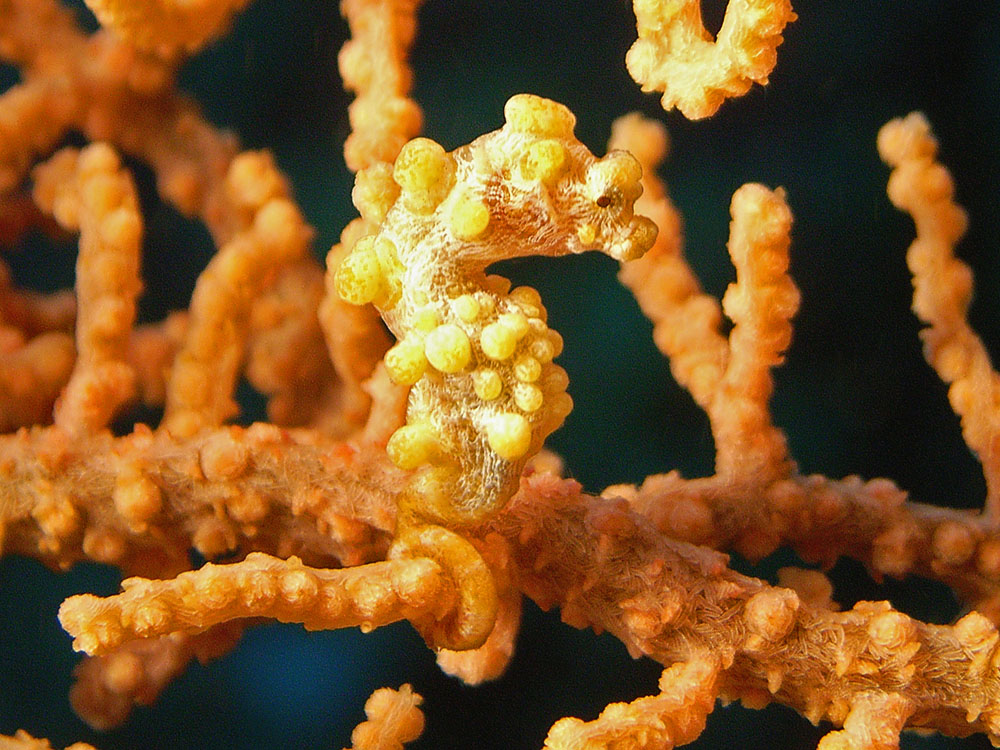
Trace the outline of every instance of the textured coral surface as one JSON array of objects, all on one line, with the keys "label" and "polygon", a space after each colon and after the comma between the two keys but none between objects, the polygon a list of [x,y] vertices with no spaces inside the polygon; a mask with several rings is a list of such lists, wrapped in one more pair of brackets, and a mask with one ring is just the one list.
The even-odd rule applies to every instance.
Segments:
[{"label": "textured coral surface", "polygon": [[[879,162],[874,136],[883,122],[918,108],[929,116],[972,223],[958,253],[974,269],[977,293],[970,320],[996,361],[1000,347],[997,179],[1000,169],[1000,111],[994,93],[1000,83],[1000,12],[986,3],[922,2],[863,11],[854,4],[799,3],[768,86],[724,105],[714,119],[693,124],[659,110],[656,96],[643,97],[628,78],[623,61],[636,30],[623,3],[458,3],[427,1],[414,51],[415,95],[424,110],[424,132],[450,149],[500,125],[504,100],[520,90],[557,98],[577,112],[579,138],[602,153],[614,117],[636,108],[668,122],[673,146],[664,174],[684,220],[687,254],[707,291],[720,298],[733,274],[724,249],[730,194],[745,181],[785,187],[794,218],[791,273],[803,295],[786,364],[775,372],[774,420],[785,432],[802,473],[891,478],[921,502],[979,508],[985,492],[978,465],[967,451],[942,385],[921,358],[904,255],[913,237],[912,223],[884,197],[888,169]],[[501,681],[470,690],[442,674],[410,626],[402,623],[363,636],[358,631],[308,634],[296,625],[251,630],[235,652],[205,667],[193,667],[150,708],[139,708],[124,727],[104,736],[92,732],[70,713],[66,698],[74,656],[54,617],[60,600],[79,591],[117,592],[115,573],[89,564],[57,577],[34,562],[10,556],[0,559],[0,734],[23,728],[61,747],[82,739],[101,747],[308,747],[346,745],[373,688],[410,682],[424,698],[427,731],[412,747],[538,748],[553,721],[565,715],[593,718],[610,702],[656,693],[658,665],[629,659],[619,642],[568,628],[530,604],[513,663]],[[540,288],[552,325],[566,341],[559,364],[568,371],[575,411],[549,444],[565,458],[568,471],[590,491],[676,469],[689,478],[712,474],[712,446],[706,418],[674,383],[633,300],[614,278],[617,266],[603,256],[507,263],[504,273]],[[234,128],[248,146],[271,146],[316,234],[311,249],[321,259],[350,217],[350,176],[342,163],[341,143],[347,132],[346,103],[333,58],[347,31],[334,2],[258,0],[237,20],[234,33],[190,62],[181,80],[204,104],[211,120]],[[212,251],[206,235],[158,204],[147,178],[140,173],[140,194],[148,227],[143,272],[149,294],[139,319],[158,319],[166,309],[187,306],[193,281]],[[713,712],[697,747],[748,747],[813,747],[821,731],[785,708],[752,713],[732,707]],[[834,598],[848,609],[857,599],[889,599],[902,610],[931,622],[949,622],[960,611],[943,585],[917,580],[876,587],[857,564],[842,563],[833,570]],[[18,280],[43,289],[72,280],[72,248],[35,239],[9,261]],[[795,559],[781,552],[751,570],[766,578]],[[721,23],[721,4],[705,2],[703,10],[710,29]],[[981,738],[933,741],[944,747],[983,746]],[[262,417],[259,403],[240,418]],[[927,746],[906,735],[903,747]]]}]

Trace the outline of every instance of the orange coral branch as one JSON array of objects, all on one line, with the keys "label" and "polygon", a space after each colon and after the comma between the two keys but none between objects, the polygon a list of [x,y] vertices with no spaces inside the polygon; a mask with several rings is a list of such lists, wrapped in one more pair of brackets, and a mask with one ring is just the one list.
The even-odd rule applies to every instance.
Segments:
[{"label": "orange coral branch", "polygon": [[143,0],[139,3],[132,0],[88,0],[88,6],[103,24],[140,48],[151,50],[164,57],[169,57],[180,51],[191,53],[203,46],[213,38],[225,32],[231,16],[243,8],[250,0]]},{"label": "orange coral branch", "polygon": [[817,747],[817,750],[852,750],[859,748],[874,750],[896,750],[899,746],[900,733],[913,709],[906,699],[895,693],[861,694],[853,704],[845,721],[843,730],[831,732],[824,736]]},{"label": "orange coral branch", "polygon": [[365,415],[345,414],[348,410],[340,403],[344,388],[331,388],[335,378],[326,350],[317,314],[324,288],[324,272],[310,255],[284,267],[269,292],[256,299],[251,311],[246,370],[246,376],[256,389],[269,397],[267,409],[269,421],[284,426],[311,426],[337,436],[351,434]]},{"label": "orange coral branch", "polygon": [[643,195],[637,203],[638,210],[646,210],[662,230],[649,254],[623,265],[619,278],[635,293],[644,312],[654,323],[654,340],[670,360],[673,374],[709,416],[716,445],[716,472],[730,479],[753,477],[760,482],[787,475],[792,469],[783,434],[771,424],[768,403],[773,387],[769,369],[781,362],[792,335],[790,319],[798,308],[799,294],[787,273],[791,216],[782,191],[771,192],[758,185],[746,185],[733,196],[729,251],[737,270],[737,281],[727,292],[722,306],[735,325],[727,341],[720,333],[721,311],[717,301],[702,293],[698,282],[683,257],[680,220],[655,173],[667,150],[666,133],[659,124],[633,114],[616,121],[609,147],[635,150],[643,167]]},{"label": "orange coral branch", "polygon": [[618,703],[608,706],[596,720],[588,722],[570,718],[561,719],[552,727],[545,741],[545,750],[597,750],[624,744],[639,750],[646,749],[667,750],[694,741],[703,731],[708,714],[713,710],[717,693],[717,669],[710,661],[701,661],[688,664],[678,664],[665,669],[659,681],[660,695],[639,699],[628,704]]},{"label": "orange coral branch", "polygon": [[737,282],[728,289],[723,300],[723,309],[734,324],[729,340],[729,358],[715,403],[709,408],[717,447],[716,470],[720,477],[784,475],[791,469],[784,435],[771,424],[768,402],[774,386],[769,368],[781,362],[792,335],[790,320],[798,308],[799,292],[787,274],[791,218],[782,190],[772,192],[759,185],[745,185],[732,196],[729,251],[737,270]]},{"label": "orange coral branch", "polygon": [[151,705],[171,681],[185,670],[195,657],[202,663],[221,656],[236,646],[242,633],[242,623],[230,623],[193,635],[176,632],[161,638],[130,642],[100,657],[85,657],[74,670],[76,681],[70,691],[70,700],[76,714],[94,729],[107,730],[120,725],[127,719],[135,705]]},{"label": "orange coral branch", "polygon": [[339,570],[306,567],[297,556],[285,560],[255,551],[240,562],[227,565],[208,564],[195,571],[185,572],[170,580],[152,581],[133,577],[122,582],[123,594],[103,599],[88,594],[71,597],[60,607],[60,623],[74,637],[73,648],[98,656],[137,638],[155,638],[175,632],[196,633],[232,620],[249,617],[265,617],[284,622],[297,622],[312,630],[359,626],[366,631],[403,619],[417,621],[438,620],[451,610],[454,600],[449,579],[437,564],[427,558],[399,559]]},{"label": "orange coral branch", "polygon": [[49,294],[34,292],[17,288],[12,285],[6,266],[0,263],[0,316],[6,325],[12,326],[26,336],[30,337],[49,332],[71,332],[76,318],[77,305],[74,293],[70,290],[63,290]]},{"label": "orange coral branch", "polygon": [[[709,479],[683,480],[675,474],[648,477],[639,489],[625,486],[609,487],[604,494],[623,496],[670,537],[737,551],[751,559],[761,559],[783,544],[790,544],[807,560],[832,565],[843,554],[862,560],[876,576],[917,574],[945,581],[979,609],[992,613],[1000,612],[1000,546],[987,518],[969,512],[906,502],[905,493],[885,479],[867,483],[852,477],[837,481],[818,476],[798,477],[785,459],[784,437],[772,425],[765,405],[772,386],[765,367],[787,343],[791,328],[785,316],[791,312],[798,295],[788,279],[779,275],[788,258],[780,256],[777,264],[765,264],[779,281],[763,308],[778,314],[769,354],[762,352],[750,359],[758,369],[758,386],[746,389],[751,377],[722,377],[730,365],[730,344],[718,332],[721,311],[715,300],[704,294],[683,258],[678,216],[655,172],[666,151],[666,133],[659,124],[631,114],[616,122],[610,145],[634,150],[644,165],[643,194],[636,206],[658,221],[662,229],[652,250],[644,257],[623,265],[619,277],[634,292],[644,312],[654,322],[654,339],[670,361],[673,375],[708,413],[719,453],[718,466],[735,463],[738,468]],[[735,329],[733,333],[751,347],[757,339]],[[921,283],[934,290],[937,277],[928,277]],[[755,392],[756,399],[743,400],[744,394]],[[755,290],[764,286],[759,282],[746,288]]]},{"label": "orange coral branch", "polygon": [[244,153],[234,161],[227,177],[227,189],[239,197],[233,202],[253,207],[254,218],[247,231],[240,233],[222,248],[199,278],[192,298],[189,324],[184,346],[178,354],[169,383],[162,427],[179,435],[188,436],[205,427],[216,426],[237,412],[232,396],[248,333],[250,311],[256,298],[265,291],[280,268],[305,256],[310,233],[299,211],[288,198],[281,180],[270,180],[273,191],[262,191],[259,183],[245,181],[246,176],[262,171],[275,171],[268,155]]},{"label": "orange coral branch", "polygon": [[510,541],[524,592],[543,607],[560,606],[563,620],[575,626],[610,630],[635,654],[645,654],[665,664],[712,659],[720,666],[719,695],[758,707],[775,700],[792,707],[814,722],[825,718],[841,725],[863,694],[897,692],[907,700],[906,726],[928,726],[958,737],[981,731],[1000,736],[1000,685],[993,666],[1000,657],[1000,635],[989,620],[974,612],[951,627],[923,624],[891,609],[887,602],[861,602],[848,612],[839,613],[806,605],[789,589],[776,588],[728,570],[724,555],[661,537],[619,499],[581,498],[577,484],[539,473],[526,481],[503,515],[488,525]]},{"label": "orange coral branch", "polygon": [[348,750],[401,750],[403,744],[415,740],[422,734],[424,726],[424,717],[419,708],[422,702],[421,696],[414,692],[410,685],[404,683],[398,691],[387,688],[376,690],[369,698],[365,705],[365,711],[368,719],[356,727],[352,733],[352,747]]},{"label": "orange coral branch", "polygon": [[981,341],[968,325],[967,314],[972,292],[972,275],[968,266],[954,257],[953,249],[965,232],[967,221],[965,212],[953,202],[954,186],[948,171],[935,161],[937,146],[926,120],[918,113],[890,122],[879,133],[878,145],[882,158],[894,168],[888,186],[889,197],[898,208],[912,214],[918,236],[907,252],[907,262],[913,276],[914,293],[913,310],[928,327],[921,332],[926,358],[949,388],[949,402],[961,419],[964,440],[981,460],[988,487],[984,512],[992,527],[1000,526],[1000,380]]},{"label": "orange coral branch", "polygon": [[22,426],[51,422],[52,405],[68,380],[75,361],[75,350],[72,337],[64,333],[53,332],[40,334],[22,345],[0,354],[0,431],[8,432]]},{"label": "orange coral branch", "polygon": [[[247,158],[234,166],[238,173],[225,181],[237,149],[233,138],[205,122],[193,101],[171,90],[172,65],[138,54],[132,47],[102,32],[88,38],[81,34],[65,11],[45,0],[9,0],[13,8],[6,27],[0,24],[0,37],[15,60],[22,56],[31,73],[59,88],[62,117],[53,117],[25,130],[59,137],[72,125],[82,128],[91,138],[108,140],[120,148],[149,162],[156,172],[161,193],[184,213],[201,215],[218,243],[225,243],[241,233],[252,232],[254,219],[264,198],[287,193],[286,183],[269,160]],[[312,307],[282,318],[284,341],[296,339],[318,354],[323,350],[316,328],[316,308]],[[288,374],[284,389],[275,386],[275,410],[288,409],[287,386],[309,380],[323,402],[335,399],[328,376],[316,379],[314,373],[297,370]],[[40,43],[30,19],[32,13],[52,15],[55,44],[50,55],[34,58],[31,53]],[[356,414],[348,422],[327,419],[327,425],[340,434],[358,428],[364,419]],[[288,416],[291,421],[312,421],[313,414]],[[258,358],[256,374],[273,367]],[[17,152],[28,158],[26,145]]]},{"label": "orange coral branch", "polygon": [[0,535],[4,553],[27,554],[64,568],[83,558],[114,564],[132,575],[171,575],[189,568],[188,550],[193,547],[209,558],[239,548],[283,555],[297,554],[309,563],[355,564],[384,557],[395,521],[394,495],[404,480],[380,451],[364,451],[308,433],[298,439],[272,426],[260,424],[246,429],[228,427],[180,440],[161,430],[154,433],[141,426],[128,436],[117,439],[105,432],[74,441],[58,428],[39,429],[0,439]]},{"label": "orange coral branch", "polygon": [[35,172],[35,200],[67,229],[80,229],[80,238],[76,279],[78,313],[76,329],[77,355],[76,365],[56,408],[55,423],[70,434],[86,434],[104,428],[121,405],[133,397],[136,377],[127,360],[127,348],[136,313],[136,299],[140,291],[139,262],[142,227],[135,187],[111,148],[103,144],[94,144],[80,152],[63,150]]},{"label": "orange coral branch", "polygon": [[763,484],[750,477],[738,482],[715,478],[685,480],[676,473],[649,476],[639,488],[621,484],[607,488],[603,495],[623,497],[667,536],[721,549],[735,549],[750,560],[760,559],[787,543],[805,560],[831,566],[843,555],[863,561],[876,577],[918,575],[943,581],[982,611],[996,612],[1000,570],[1000,541],[979,513],[906,501],[906,493],[887,479],[864,481],[857,476],[836,480],[817,475],[794,476]]},{"label": "orange coral branch", "polygon": [[[349,108],[351,131],[344,145],[344,155],[348,168],[355,172],[382,173],[397,157],[404,143],[421,132],[422,116],[419,106],[408,97],[412,76],[406,61],[416,28],[416,12],[422,0],[343,0],[340,10],[349,23],[352,37],[341,49],[338,61],[345,88],[355,92],[356,98]],[[326,257],[326,292],[319,306],[319,317],[331,360],[344,386],[344,412],[360,415],[372,408],[384,411],[380,405],[372,405],[369,391],[363,385],[392,343],[373,305],[356,306],[342,300],[336,289],[336,275],[343,260],[360,237],[372,233],[379,221],[369,216],[366,221],[351,221]],[[396,398],[383,389],[379,394],[385,393],[390,403]]]},{"label": "orange coral branch", "polygon": [[12,191],[22,180],[36,157],[49,151],[54,147],[70,124],[75,113],[72,103],[72,93],[64,82],[39,78],[29,80],[0,94],[0,194]]},{"label": "orange coral branch", "polygon": [[633,292],[645,315],[654,323],[653,339],[659,349],[669,359],[672,374],[702,408],[707,410],[717,392],[728,354],[728,343],[720,331],[722,316],[721,305],[712,297],[702,292],[699,282],[684,258],[681,218],[655,172],[667,154],[668,140],[666,129],[659,123],[634,113],[615,120],[608,148],[626,150],[634,154],[643,168],[643,193],[636,203],[637,210],[654,221],[659,230],[654,246],[642,257],[622,265],[618,278]]},{"label": "orange coral branch", "polygon": [[350,25],[352,37],[342,48],[338,60],[345,87],[358,95],[348,109],[352,131],[343,149],[349,170],[357,172],[379,162],[393,162],[402,145],[420,132],[423,117],[417,104],[408,97],[412,77],[406,59],[416,31],[416,11],[422,0],[342,0],[341,10]]},{"label": "orange coral branch", "polygon": [[[12,736],[8,736],[0,735],[0,750],[54,750],[48,740],[42,739],[36,739],[23,730],[20,730]],[[76,742],[66,748],[66,750],[95,750],[94,746],[81,742]]]}]

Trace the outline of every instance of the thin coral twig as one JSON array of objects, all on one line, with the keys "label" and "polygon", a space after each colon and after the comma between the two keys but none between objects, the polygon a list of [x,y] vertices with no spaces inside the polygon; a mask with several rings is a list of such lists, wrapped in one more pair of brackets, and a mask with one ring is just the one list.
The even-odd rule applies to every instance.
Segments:
[{"label": "thin coral twig", "polygon": [[404,684],[397,690],[382,688],[372,693],[365,705],[367,720],[356,726],[351,735],[352,746],[349,750],[401,750],[403,744],[416,739],[422,734],[424,726],[424,716],[419,707],[422,702],[422,697],[414,692],[410,684]]},{"label": "thin coral twig", "polygon": [[307,567],[295,556],[285,560],[261,553],[252,553],[242,562],[223,565],[210,564],[168,580],[127,579],[122,583],[123,594],[107,599],[85,594],[68,598],[60,608],[60,623],[74,638],[74,648],[92,655],[104,654],[138,638],[155,638],[178,632],[193,634],[238,618],[259,617],[299,623],[312,630],[359,626],[366,631],[406,618],[415,621],[440,620],[455,604],[450,581],[437,564],[427,558],[399,559],[338,570]]},{"label": "thin coral twig", "polygon": [[94,144],[81,151],[65,150],[58,153],[46,164],[35,171],[35,196],[40,205],[50,211],[65,228],[80,230],[80,248],[77,261],[76,287],[78,308],[76,330],[77,358],[74,370],[56,407],[54,422],[70,434],[91,433],[106,427],[120,406],[132,398],[135,388],[135,375],[127,359],[128,344],[136,314],[136,300],[140,291],[139,264],[142,223],[135,186],[112,149],[104,144]]},{"label": "thin coral twig", "polygon": [[894,168],[887,188],[890,198],[898,208],[912,215],[918,236],[907,252],[907,262],[913,276],[914,293],[913,310],[928,327],[921,332],[925,356],[943,381],[949,385],[949,402],[961,419],[963,438],[981,461],[987,486],[984,514],[992,527],[1000,527],[1000,375],[993,368],[987,351],[966,320],[972,292],[972,276],[970,268],[954,256],[954,248],[965,232],[967,221],[965,213],[953,200],[954,184],[948,171],[935,161],[937,146],[926,120],[919,112],[891,122],[880,131],[878,143],[881,157]]}]

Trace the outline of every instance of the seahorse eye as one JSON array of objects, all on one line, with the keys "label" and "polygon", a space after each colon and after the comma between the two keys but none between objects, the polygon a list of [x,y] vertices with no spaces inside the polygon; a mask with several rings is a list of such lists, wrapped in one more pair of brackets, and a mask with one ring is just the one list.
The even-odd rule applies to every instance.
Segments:
[{"label": "seahorse eye", "polygon": [[605,208],[611,205],[612,201],[611,196],[605,194],[598,197],[595,202],[600,208]]},{"label": "seahorse eye", "polygon": [[641,194],[640,180],[641,176],[641,167],[632,155],[622,151],[613,151],[606,156],[590,165],[586,172],[586,182],[591,195],[609,197],[611,205],[623,201],[632,202]]}]

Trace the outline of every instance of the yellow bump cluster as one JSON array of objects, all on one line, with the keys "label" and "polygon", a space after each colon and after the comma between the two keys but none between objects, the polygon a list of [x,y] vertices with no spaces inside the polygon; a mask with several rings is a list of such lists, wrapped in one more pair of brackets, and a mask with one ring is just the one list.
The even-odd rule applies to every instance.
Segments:
[{"label": "yellow bump cluster", "polygon": [[480,338],[480,344],[485,354],[492,359],[500,361],[510,358],[513,354],[519,341],[527,334],[529,327],[527,320],[523,314],[517,313],[504,313],[494,322],[489,324],[483,328]]},{"label": "yellow bump cluster", "polygon": [[437,445],[437,438],[432,428],[424,423],[416,423],[402,426],[396,430],[390,438],[386,447],[387,454],[392,462],[403,469],[409,470],[414,469],[425,463],[434,455]]},{"label": "yellow bump cluster", "polygon": [[502,380],[500,376],[495,370],[488,368],[479,368],[473,374],[473,387],[476,394],[479,398],[485,401],[493,400],[499,397],[502,392],[503,386]]},{"label": "yellow bump cluster", "polygon": [[467,323],[472,323],[479,317],[482,307],[480,301],[472,294],[464,294],[452,300],[452,309],[459,319]]},{"label": "yellow bump cluster", "polygon": [[360,239],[342,263],[336,275],[336,283],[337,291],[343,299],[353,304],[364,304],[372,302],[384,309],[393,307],[398,301],[401,294],[401,280],[403,268],[399,261],[395,245],[387,238],[380,236],[368,236]]},{"label": "yellow bump cluster", "polygon": [[522,355],[514,362],[514,374],[517,380],[527,383],[537,381],[541,374],[541,364],[539,360],[529,355]]},{"label": "yellow bump cluster", "polygon": [[474,196],[463,194],[457,198],[451,207],[450,218],[450,228],[452,232],[458,239],[468,241],[478,239],[485,235],[489,226],[490,216],[489,209],[482,200]]},{"label": "yellow bump cluster", "polygon": [[413,317],[413,328],[420,333],[426,334],[434,330],[439,325],[439,317],[437,311],[432,307],[428,306],[416,311]]},{"label": "yellow bump cluster", "polygon": [[411,385],[417,382],[423,375],[427,368],[428,363],[425,353],[423,341],[413,337],[407,337],[400,341],[387,352],[384,358],[385,367],[393,381],[402,385]]},{"label": "yellow bump cluster", "polygon": [[537,411],[543,405],[543,391],[537,386],[532,384],[520,382],[514,385],[513,390],[514,401],[518,408],[525,412],[529,413]]},{"label": "yellow bump cluster", "polygon": [[430,364],[440,371],[446,373],[455,373],[461,371],[468,365],[471,358],[471,345],[468,337],[464,330],[455,324],[442,324],[427,335],[424,344],[425,355]]},{"label": "yellow bump cluster", "polygon": [[513,289],[509,294],[509,299],[516,304],[525,315],[531,318],[537,318],[543,321],[547,318],[547,312],[542,303],[541,298],[537,290],[529,286],[523,286]]},{"label": "yellow bump cluster", "polygon": [[393,176],[402,191],[400,196],[407,208],[418,214],[429,214],[449,193],[454,183],[455,161],[439,144],[427,138],[417,138],[407,143],[402,149],[394,165]]},{"label": "yellow bump cluster", "polygon": [[544,139],[530,144],[524,157],[520,169],[522,177],[527,180],[539,180],[549,186],[554,185],[569,167],[568,156],[565,146],[559,141],[554,139]]},{"label": "yellow bump cluster", "polygon": [[544,364],[553,360],[561,350],[561,337],[557,338],[558,334],[554,331],[548,331],[545,335],[537,337],[530,343],[529,350],[532,356],[541,363]]},{"label": "yellow bump cluster", "polygon": [[522,415],[511,413],[504,413],[493,416],[487,427],[487,437],[490,447],[502,458],[509,461],[514,461],[524,456],[530,447],[531,439],[531,429],[528,420]]},{"label": "yellow bump cluster", "polygon": [[506,123],[513,131],[537,135],[542,137],[567,139],[572,138],[575,125],[575,117],[569,109],[559,103],[529,94],[520,94],[510,98],[506,104],[504,111]]}]

